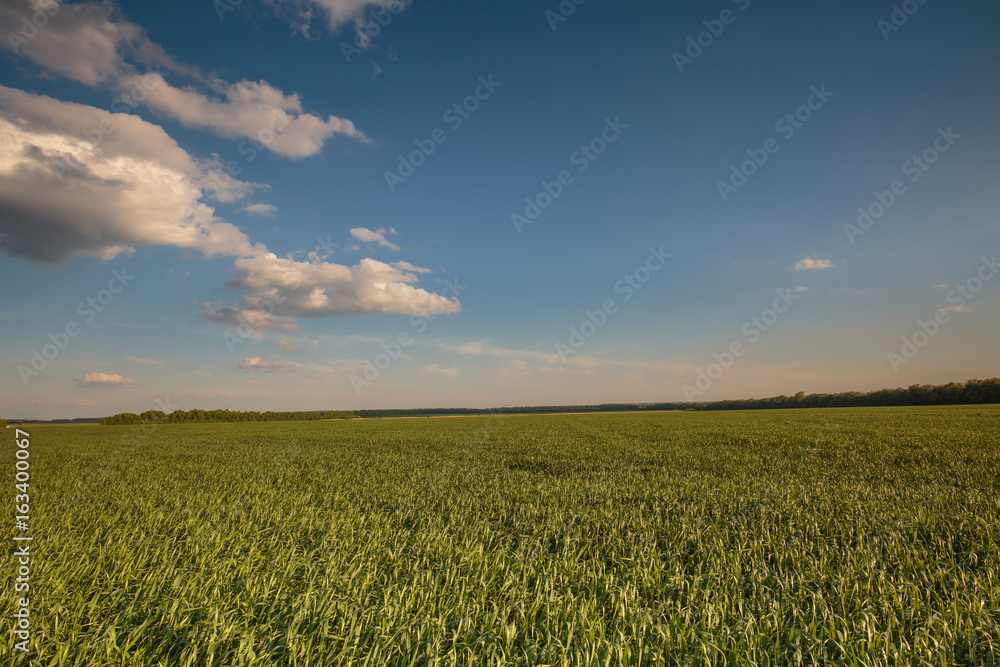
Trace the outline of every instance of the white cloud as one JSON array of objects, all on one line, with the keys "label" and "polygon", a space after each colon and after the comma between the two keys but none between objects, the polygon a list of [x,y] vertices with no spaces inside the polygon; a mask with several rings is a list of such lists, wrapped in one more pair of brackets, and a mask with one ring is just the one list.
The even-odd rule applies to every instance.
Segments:
[{"label": "white cloud", "polygon": [[[242,315],[264,318],[263,324],[252,328],[297,328],[290,315],[320,316],[338,313],[397,313],[422,315],[460,312],[460,303],[412,286],[426,270],[407,264],[390,265],[367,258],[351,267],[319,261],[301,262],[278,258],[261,244],[254,244],[238,227],[219,218],[204,200],[210,196],[223,201],[239,200],[255,187],[221,174],[216,164],[197,160],[180,148],[161,128],[130,114],[118,114],[0,86],[0,225],[8,235],[0,251],[40,264],[60,264],[75,256],[91,256],[109,260],[138,246],[161,245],[199,251],[206,256],[237,256],[235,277],[229,283],[251,292],[234,309],[206,305],[203,315],[214,322],[237,323]],[[276,312],[257,316],[237,310],[253,310],[273,297],[282,299]],[[102,126],[114,128],[95,147],[83,134]]]},{"label": "white cloud", "polygon": [[312,369],[319,370],[333,374],[342,375],[346,373],[357,372],[361,372],[365,368],[366,360],[362,359],[343,359],[335,358],[326,360],[324,364],[315,364],[311,366]]},{"label": "white cloud", "polygon": [[250,215],[266,217],[273,217],[277,212],[278,208],[270,204],[261,203],[247,205],[239,209],[242,212],[244,212]]},{"label": "white cloud", "polygon": [[134,387],[138,385],[134,380],[115,374],[108,374],[101,372],[96,372],[88,374],[81,378],[75,380],[76,385],[82,387],[94,387],[125,388]]},{"label": "white cloud", "polygon": [[206,302],[200,314],[206,319],[213,322],[236,327],[245,326],[253,330],[298,330],[297,320],[291,317],[277,316],[267,310],[260,307],[248,307],[244,309],[224,307],[218,304],[214,305]]},{"label": "white cloud", "polygon": [[400,248],[386,239],[386,234],[397,234],[396,230],[392,228],[387,229],[383,228],[372,230],[362,227],[357,228],[352,228],[350,232],[353,237],[363,242],[370,243],[376,243],[389,249],[398,251]]},{"label": "white cloud", "polygon": [[127,355],[125,358],[129,361],[140,364],[147,365],[163,366],[165,363],[164,361],[160,360],[131,356]]},{"label": "white cloud", "polygon": [[797,271],[810,270],[821,270],[825,269],[836,268],[835,264],[831,260],[827,259],[804,258],[804,259],[798,261],[793,270]]},{"label": "white cloud", "polygon": [[177,88],[168,84],[160,74],[135,74],[122,80],[121,84],[125,90],[144,85],[149,90],[143,103],[155,113],[175,120],[186,126],[210,131],[222,137],[254,139],[263,146],[285,157],[300,158],[315,155],[321,151],[326,140],[339,134],[366,142],[371,140],[349,120],[332,116],[325,119],[317,115],[304,112],[298,94],[286,95],[266,82],[241,81],[234,84],[218,81],[213,86],[222,97],[211,97],[193,88]]},{"label": "white cloud", "polygon": [[250,372],[284,372],[291,371],[299,365],[295,363],[281,360],[271,361],[265,361],[259,357],[249,357],[243,362],[236,365],[237,367]]},{"label": "white cloud", "polygon": [[[56,2],[39,2],[32,0],[5,0],[0,7],[0,25],[21,27],[21,17],[32,17],[41,5],[47,8],[48,22],[30,39],[23,41],[6,38],[1,41],[5,46],[48,70],[91,86],[110,83],[127,71],[122,54],[126,52],[139,53],[146,42],[144,31],[137,25],[118,19],[113,4],[75,3],[67,5]],[[152,50],[147,48],[146,55],[153,55]]]},{"label": "white cloud", "polygon": [[496,347],[484,341],[476,341],[460,344],[439,344],[439,347],[462,355],[481,356],[509,357],[525,359],[533,359],[544,363],[555,364],[560,362],[560,356],[553,352],[544,352],[536,350],[518,350]]},{"label": "white cloud", "polygon": [[457,299],[450,299],[413,286],[418,279],[416,275],[370,258],[363,259],[354,266],[315,261],[303,262],[267,254],[236,259],[234,276],[227,282],[229,286],[251,292],[233,307],[233,311],[259,310],[263,303],[269,311],[272,306],[276,316],[289,315],[312,317],[345,313],[396,313],[422,316],[460,312],[461,306]]},{"label": "white cloud", "polygon": [[402,261],[397,261],[390,265],[402,271],[408,271],[416,273],[431,273],[431,270],[427,268],[414,266],[408,262]]},{"label": "white cloud", "polygon": [[440,375],[451,378],[457,378],[461,373],[461,369],[457,368],[442,368],[439,364],[422,365],[424,375],[425,374],[434,375]]},{"label": "white cloud", "polygon": [[[550,373],[574,372],[590,375],[597,369],[624,368],[662,374],[677,374],[697,371],[698,366],[679,360],[633,360],[611,359],[596,356],[570,355],[563,361],[557,353],[531,349],[511,349],[494,346],[483,340],[464,343],[453,343],[437,342],[433,343],[436,347],[462,355],[505,358],[509,360],[498,372],[499,377],[514,375],[519,378],[534,370]],[[534,363],[529,365],[528,359]]]},{"label": "white cloud", "polygon": [[[117,92],[131,107],[142,103],[158,115],[226,137],[255,139],[264,147],[286,157],[297,158],[315,155],[321,151],[326,140],[340,134],[366,142],[368,138],[348,119],[305,112],[298,94],[287,95],[264,81],[241,81],[232,83],[204,76],[197,69],[176,63],[160,46],[150,41],[141,27],[122,18],[114,5],[108,2],[46,3],[42,0],[6,0],[0,8],[0,25],[20,25],[21,16],[32,16],[41,4],[55,8],[47,23],[32,39],[15,44],[9,39],[1,40],[4,46],[45,69],[92,87],[105,87]],[[141,75],[136,64],[161,67],[172,73],[187,76],[206,90],[190,87],[178,88],[167,82],[162,71]]]},{"label": "white cloud", "polygon": [[277,343],[277,347],[283,350],[297,352],[302,350],[285,340],[279,340]]},{"label": "white cloud", "polygon": [[[229,178],[212,184],[220,172],[215,164],[197,160],[181,149],[162,129],[130,114],[119,114],[0,86],[0,222],[10,235],[0,250],[37,263],[59,264],[76,255],[89,255],[107,260],[138,245],[168,245],[200,251],[207,256],[248,254],[261,251],[237,227],[216,217],[213,208],[203,202],[212,187],[216,200],[237,200],[254,186]],[[104,134],[98,146],[85,138],[85,133],[97,131],[101,124],[114,130]]]},{"label": "white cloud", "polygon": [[364,15],[365,9],[383,10],[397,14],[410,4],[411,0],[268,0],[277,9],[286,11],[290,9],[294,12],[293,29],[310,38],[311,24],[315,9],[325,18],[331,31],[335,31],[345,24],[353,22],[356,33],[364,35],[363,26],[368,20]]}]

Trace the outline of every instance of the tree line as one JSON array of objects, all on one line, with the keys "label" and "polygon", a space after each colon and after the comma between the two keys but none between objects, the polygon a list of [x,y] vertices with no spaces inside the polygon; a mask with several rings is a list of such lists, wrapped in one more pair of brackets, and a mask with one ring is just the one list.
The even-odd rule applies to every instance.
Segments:
[{"label": "tree line", "polygon": [[295,412],[206,410],[177,411],[167,414],[156,409],[139,414],[121,413],[101,420],[102,425],[158,423],[244,422],[403,417],[454,415],[483,415],[527,413],[584,412],[635,412],[669,410],[691,411],[852,407],[917,406],[1000,403],[1000,377],[982,380],[975,379],[962,383],[956,382],[940,385],[916,384],[907,388],[881,389],[868,392],[851,392],[784,395],[766,398],[734,399],[708,402],[646,403],[608,404],[573,406],[538,406],[504,407],[491,409],[471,408],[391,409],[314,412]]},{"label": "tree line", "polygon": [[177,410],[168,414],[158,410],[150,410],[140,414],[132,413],[121,413],[104,418],[100,423],[104,425],[132,425],[152,423],[204,423],[227,422],[300,421],[306,421],[330,419],[350,419],[358,417],[355,413],[343,411],[305,412],[294,412],[209,410],[194,409],[189,411]]},{"label": "tree line", "polygon": [[868,407],[979,404],[1000,403],[1000,377],[983,380],[975,379],[962,383],[956,382],[940,385],[914,384],[907,388],[881,389],[868,392],[853,391],[830,394],[825,393],[807,394],[800,392],[792,396],[779,396],[767,398],[726,400],[696,404],[658,404],[647,409],[682,409],[715,410],[813,408],[830,407]]},{"label": "tree line", "polygon": [[736,399],[690,403],[686,402],[629,404],[602,404],[598,405],[502,407],[491,409],[459,408],[361,410],[356,411],[358,416],[365,418],[448,415],[485,415],[492,414],[574,412],[632,412],[674,410],[691,411],[844,407],[914,406],[1000,403],[1000,377],[985,380],[973,379],[964,383],[954,382],[942,385],[915,384],[907,388],[881,389],[868,392],[851,391],[831,394],[825,393],[785,395],[765,398]]}]

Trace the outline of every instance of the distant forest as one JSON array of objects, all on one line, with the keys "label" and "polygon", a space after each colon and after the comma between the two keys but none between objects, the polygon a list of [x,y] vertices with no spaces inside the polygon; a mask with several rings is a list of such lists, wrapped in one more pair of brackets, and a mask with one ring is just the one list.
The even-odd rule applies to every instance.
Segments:
[{"label": "distant forest", "polygon": [[834,394],[807,394],[800,392],[792,396],[781,396],[757,399],[741,399],[693,403],[602,404],[598,405],[562,406],[506,407],[490,409],[447,408],[415,409],[357,410],[356,415],[366,418],[437,415],[475,415],[523,413],[645,411],[680,410],[687,411],[852,407],[948,405],[1000,403],[1000,377],[984,380],[970,380],[964,383],[955,382],[944,385],[913,385],[908,388],[884,389],[868,392],[846,392]]},{"label": "distant forest", "polygon": [[801,391],[793,396],[781,396],[759,399],[726,400],[699,404],[660,404],[646,409],[680,409],[719,410],[803,408],[952,405],[1000,403],[1000,378],[992,378],[984,380],[974,379],[964,383],[954,382],[943,385],[913,385],[908,388],[882,389],[869,392],[845,392],[833,394],[805,394]]},{"label": "distant forest", "polygon": [[168,414],[158,410],[150,410],[141,414],[129,413],[122,413],[107,417],[101,421],[101,425],[133,425],[149,423],[204,423],[227,422],[299,421],[334,419],[350,419],[358,417],[355,413],[340,411],[314,412],[272,412],[213,410],[208,411],[195,409],[189,411],[177,410]]},{"label": "distant forest", "polygon": [[983,380],[975,379],[962,383],[954,382],[943,385],[913,385],[907,388],[884,389],[867,392],[845,392],[833,394],[807,394],[800,392],[794,395],[755,399],[741,399],[692,403],[658,403],[504,407],[492,409],[466,408],[394,409],[314,412],[271,412],[216,410],[175,411],[168,414],[154,409],[141,414],[123,413],[104,418],[101,425],[122,425],[152,423],[200,423],[223,422],[298,421],[333,419],[404,417],[452,415],[474,415],[571,412],[636,412],[670,410],[693,411],[849,407],[916,406],[1000,403],[1000,377]]}]

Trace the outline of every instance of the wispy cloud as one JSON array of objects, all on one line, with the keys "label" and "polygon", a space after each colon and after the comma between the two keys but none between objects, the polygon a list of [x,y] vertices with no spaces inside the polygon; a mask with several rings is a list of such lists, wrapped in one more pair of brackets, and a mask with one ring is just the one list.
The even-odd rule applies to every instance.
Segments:
[{"label": "wispy cloud", "polygon": [[289,16],[294,31],[306,37],[312,37],[312,29],[311,25],[313,18],[321,17],[326,19],[330,31],[336,31],[346,24],[352,23],[356,32],[366,39],[370,39],[363,29],[367,20],[363,12],[369,8],[387,13],[397,14],[410,4],[411,0],[267,0],[280,14]]},{"label": "wispy cloud", "polygon": [[362,227],[350,229],[351,236],[365,243],[376,243],[381,246],[397,251],[401,249],[399,246],[387,240],[386,235],[393,235],[398,234],[394,228],[385,229],[380,227],[376,230],[372,230]]},{"label": "wispy cloud", "polygon": [[504,357],[528,359],[554,364],[559,362],[559,356],[554,352],[545,352],[537,350],[527,349],[520,350],[503,348],[492,345],[485,341],[474,341],[460,344],[448,343],[439,343],[438,347],[463,355]]},{"label": "wispy cloud", "polygon": [[243,362],[235,365],[239,368],[251,372],[287,372],[293,370],[299,365],[294,362],[291,362],[282,360],[266,361],[259,357],[249,357]]},{"label": "wispy cloud", "polygon": [[96,372],[88,374],[81,378],[75,380],[76,385],[80,387],[126,388],[138,386],[134,380],[115,374],[108,374],[100,372]]},{"label": "wispy cloud", "polygon": [[434,375],[440,375],[451,378],[457,378],[461,373],[461,368],[443,368],[437,364],[422,365],[424,375],[425,374]]},{"label": "wispy cloud", "polygon": [[160,360],[138,357],[126,355],[126,359],[131,362],[146,365],[162,366],[167,362]]},{"label": "wispy cloud", "polygon": [[262,203],[257,203],[244,206],[239,210],[248,214],[251,215],[263,217],[273,217],[277,212],[278,208],[270,204]]},{"label": "wispy cloud", "polygon": [[793,269],[794,271],[817,270],[836,268],[835,264],[829,259],[806,258],[799,260]]}]

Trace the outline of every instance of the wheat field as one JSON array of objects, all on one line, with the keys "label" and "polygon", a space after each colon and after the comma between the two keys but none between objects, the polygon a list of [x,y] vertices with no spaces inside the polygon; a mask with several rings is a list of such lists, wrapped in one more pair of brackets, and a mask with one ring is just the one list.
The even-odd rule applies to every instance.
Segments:
[{"label": "wheat field", "polygon": [[[6,643],[4,664],[62,665],[816,665],[995,665],[1000,645],[1000,406],[642,414],[522,416],[281,423],[31,427],[32,501],[31,652],[15,654]],[[0,477],[9,494],[14,487],[12,441]],[[4,591],[13,590],[13,568],[4,566]],[[14,612],[9,594],[0,603],[5,619]]]}]

